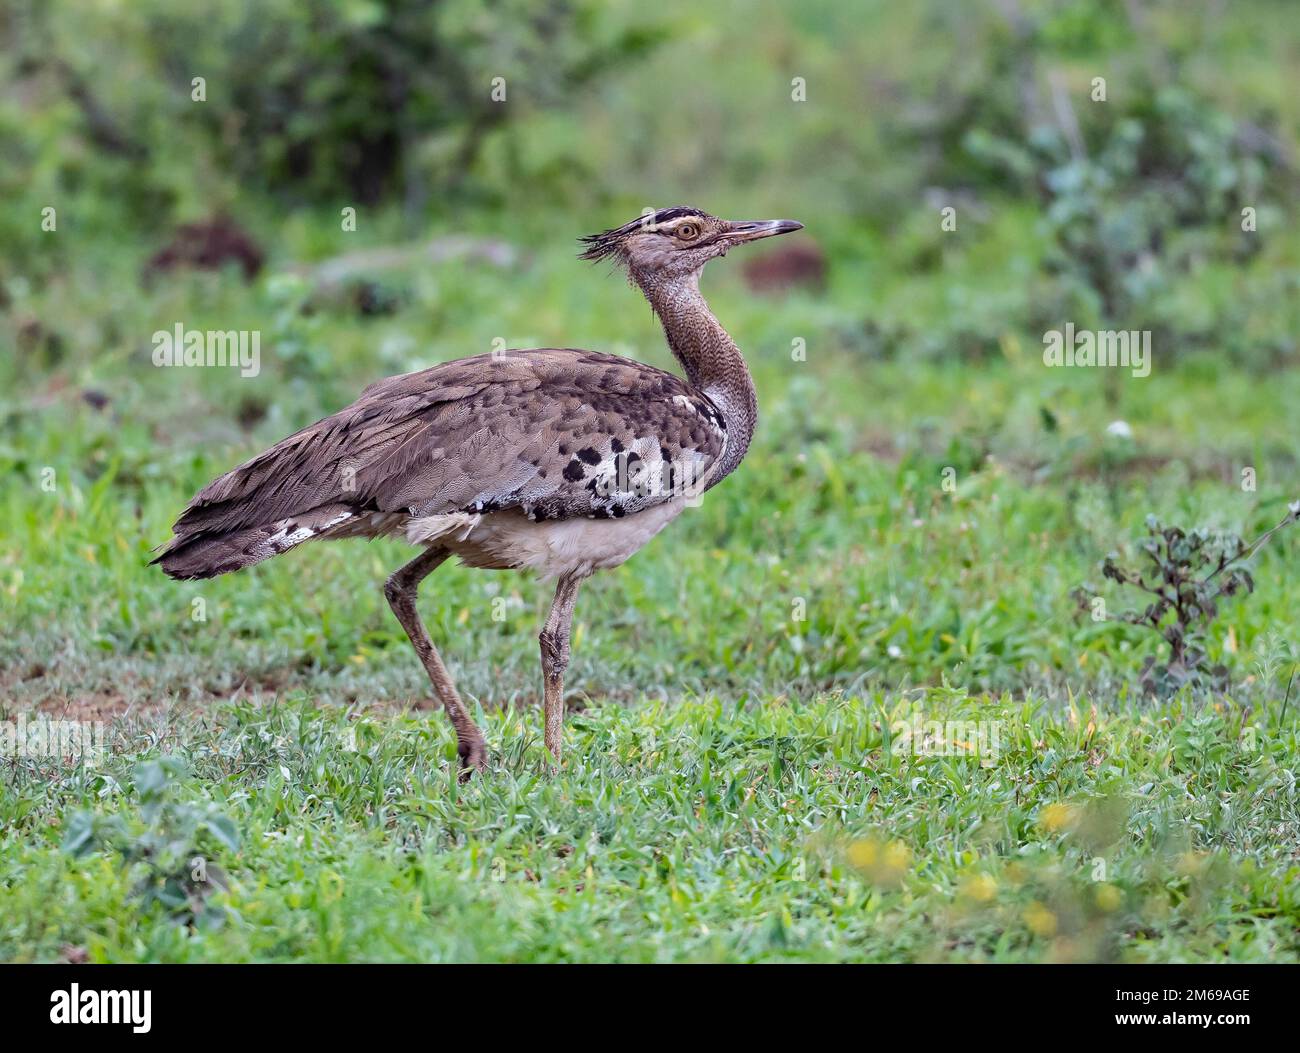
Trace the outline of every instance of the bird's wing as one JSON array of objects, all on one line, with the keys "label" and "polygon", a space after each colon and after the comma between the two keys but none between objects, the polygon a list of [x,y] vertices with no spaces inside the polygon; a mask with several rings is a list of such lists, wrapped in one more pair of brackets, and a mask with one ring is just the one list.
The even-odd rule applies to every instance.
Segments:
[{"label": "bird's wing", "polygon": [[418,517],[458,511],[478,512],[517,507],[535,519],[627,515],[667,499],[705,478],[726,447],[725,422],[714,403],[675,375],[619,356],[569,349],[547,349],[476,356],[372,383],[355,403],[293,435],[212,482],[195,496],[175,525],[169,553],[197,538],[233,534],[325,510],[317,519],[371,512],[398,512]]}]

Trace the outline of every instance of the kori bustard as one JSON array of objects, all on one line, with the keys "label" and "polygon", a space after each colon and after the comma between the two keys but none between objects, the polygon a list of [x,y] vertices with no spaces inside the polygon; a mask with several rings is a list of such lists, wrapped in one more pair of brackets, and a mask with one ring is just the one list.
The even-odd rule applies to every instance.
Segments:
[{"label": "kori bustard", "polygon": [[544,681],[545,744],[558,762],[561,755],[564,673],[570,657],[570,625],[580,583],[595,571],[621,565],[703,492],[733,472],[747,452],[757,421],[755,389],[741,351],[709,310],[697,284],[704,264],[739,244],[802,229],[794,220],[728,222],[694,208],[674,206],[582,240],[584,259],[616,261],[651,303],[687,379],[624,357],[576,349],[510,350],[457,360],[371,384],[352,405],[290,436],[202,489],[183,511],[158,562],[172,579],[202,579],[241,569],[317,538],[398,536],[424,551],[389,577],[384,590],[456,731],[463,778],[487,765],[484,741],[416,610],[419,583],[452,554],[472,568],[532,570],[559,583],[539,640]]}]

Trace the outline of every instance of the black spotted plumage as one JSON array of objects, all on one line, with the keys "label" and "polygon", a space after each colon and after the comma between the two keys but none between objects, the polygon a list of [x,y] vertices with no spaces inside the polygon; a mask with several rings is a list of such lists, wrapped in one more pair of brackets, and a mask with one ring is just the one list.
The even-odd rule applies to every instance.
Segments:
[{"label": "black spotted plumage", "polygon": [[[395,513],[412,516],[517,508],[556,519],[589,515],[601,504],[581,484],[604,458],[591,441],[598,434],[609,449],[616,438],[624,448],[640,440],[675,458],[696,458],[702,472],[722,453],[723,441],[712,402],[676,375],[618,356],[571,349],[505,352],[458,360],[372,384],[353,405],[289,437],[205,487],[178,518],[172,540],[158,561],[174,577],[204,577],[235,570],[280,552],[286,518],[301,517],[306,528],[343,534],[366,533],[350,521],[334,522],[342,513]],[[617,495],[613,503],[641,508],[672,496]]]}]

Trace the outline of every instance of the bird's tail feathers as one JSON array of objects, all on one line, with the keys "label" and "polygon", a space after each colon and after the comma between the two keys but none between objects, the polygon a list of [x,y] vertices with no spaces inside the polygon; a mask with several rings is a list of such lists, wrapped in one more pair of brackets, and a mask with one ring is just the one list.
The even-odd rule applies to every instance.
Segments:
[{"label": "bird's tail feathers", "polygon": [[180,580],[206,579],[248,567],[346,524],[357,513],[343,505],[327,505],[302,514],[255,527],[215,534],[202,532],[177,535],[151,564],[159,564],[169,577]]}]

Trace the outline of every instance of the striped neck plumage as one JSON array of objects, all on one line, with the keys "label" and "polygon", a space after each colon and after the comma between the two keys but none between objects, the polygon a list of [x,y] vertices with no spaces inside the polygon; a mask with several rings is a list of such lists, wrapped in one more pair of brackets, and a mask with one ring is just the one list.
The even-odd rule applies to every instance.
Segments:
[{"label": "striped neck plumage", "polygon": [[638,283],[662,324],[670,347],[692,385],[709,397],[719,409],[726,423],[727,437],[722,462],[709,485],[715,484],[736,468],[746,453],[757,424],[757,401],[753,381],[743,356],[736,344],[711,312],[699,288],[699,275],[699,271],[669,278],[652,277]]}]

